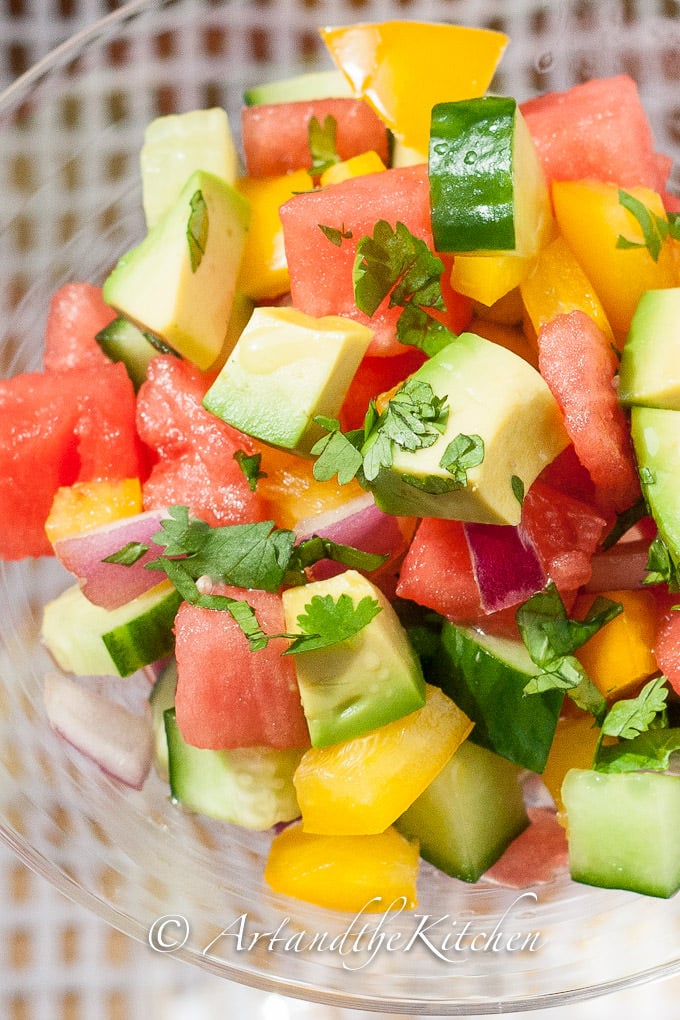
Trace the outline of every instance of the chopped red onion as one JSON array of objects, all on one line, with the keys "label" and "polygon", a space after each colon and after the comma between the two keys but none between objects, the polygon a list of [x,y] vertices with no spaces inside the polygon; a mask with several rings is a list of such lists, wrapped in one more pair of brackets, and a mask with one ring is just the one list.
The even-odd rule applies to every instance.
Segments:
[{"label": "chopped red onion", "polygon": [[611,590],[629,590],[642,588],[646,572],[650,541],[644,538],[631,541],[621,541],[608,550],[596,553],[591,560],[592,573],[585,590],[592,592],[599,592]]},{"label": "chopped red onion", "polygon": [[546,578],[537,554],[532,544],[520,532],[519,528],[508,525],[494,525],[474,523],[465,523],[464,528],[472,559],[472,564],[480,594],[481,605],[484,613],[492,613],[521,603],[545,586]]}]

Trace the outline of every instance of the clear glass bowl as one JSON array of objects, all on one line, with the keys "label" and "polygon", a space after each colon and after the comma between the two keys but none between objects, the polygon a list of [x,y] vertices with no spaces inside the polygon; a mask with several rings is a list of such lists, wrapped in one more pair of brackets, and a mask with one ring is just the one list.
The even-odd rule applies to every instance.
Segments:
[{"label": "clear glass bowl", "polygon": [[[53,560],[0,564],[0,834],[21,859],[66,894],[131,936],[232,980],[320,1002],[384,1012],[439,1015],[492,1014],[566,1004],[680,971],[680,904],[576,885],[565,875],[523,891],[460,883],[424,867],[417,913],[363,918],[328,913],[270,894],[261,877],[268,838],[191,818],[169,803],[165,785],[153,775],[142,793],[130,792],[108,779],[51,733],[41,702],[42,675],[52,665],[38,641],[42,604],[68,582]],[[146,123],[158,114],[217,104],[226,106],[237,134],[243,86],[329,65],[316,33],[318,24],[401,17],[485,25],[507,31],[512,40],[494,87],[520,98],[595,76],[627,71],[637,78],[655,130],[659,150],[677,155],[680,142],[680,20],[674,20],[675,3],[506,0],[295,0],[150,2],[135,0],[55,51],[0,96],[0,163],[3,195],[0,205],[0,370],[5,376],[39,367],[47,301],[56,287],[70,279],[100,282],[112,263],[143,234],[137,157]]]}]

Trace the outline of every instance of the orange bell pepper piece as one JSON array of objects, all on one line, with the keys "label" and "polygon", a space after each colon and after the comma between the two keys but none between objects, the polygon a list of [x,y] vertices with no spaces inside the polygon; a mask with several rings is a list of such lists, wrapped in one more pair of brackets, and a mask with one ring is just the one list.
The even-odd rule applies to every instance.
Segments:
[{"label": "orange bell pepper piece", "polygon": [[386,167],[379,155],[373,150],[368,151],[332,165],[320,177],[320,186],[325,186],[343,181],[353,177],[384,171]]},{"label": "orange bell pepper piece", "polygon": [[45,530],[51,544],[58,540],[88,531],[116,520],[142,512],[142,494],[140,481],[137,477],[117,480],[97,480],[77,482],[70,486],[61,487],[56,491],[50,512],[45,523]]},{"label": "orange bell pepper piece", "polygon": [[[653,649],[656,637],[658,616],[656,599],[649,590],[618,590],[600,593],[606,597],[623,605],[622,612],[602,628],[583,645],[575,653],[590,678],[604,696],[609,699],[619,697],[642,683],[659,671]],[[596,596],[592,594],[579,596],[575,604],[574,613],[577,618],[583,618]]]}]

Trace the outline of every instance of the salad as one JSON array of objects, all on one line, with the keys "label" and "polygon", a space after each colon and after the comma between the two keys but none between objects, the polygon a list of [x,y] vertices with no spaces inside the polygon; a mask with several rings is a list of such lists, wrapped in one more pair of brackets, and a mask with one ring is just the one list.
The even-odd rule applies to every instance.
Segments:
[{"label": "salad", "polygon": [[[680,202],[665,189],[672,161],[657,151],[634,81],[623,74],[520,103],[489,91],[508,39],[499,31],[393,21],[320,30],[336,69],[253,87],[244,96],[240,149],[221,108],[161,117],[149,125],[139,160],[147,234],[114,265],[100,288],[78,281],[55,292],[47,321],[43,371],[0,381],[0,503],[19,526],[0,531],[3,559],[55,555],[73,578],[44,608],[41,637],[57,668],[45,677],[45,708],[54,729],[123,783],[140,789],[155,769],[179,808],[273,835],[264,877],[275,891],[343,911],[415,906],[420,859],[462,882],[509,881],[513,858],[537,830],[577,882],[668,898],[680,889],[680,777],[673,765],[680,747],[680,617],[677,611],[680,517],[676,492],[680,399],[676,335],[680,318]],[[138,715],[81,681],[101,676],[112,689],[142,669],[150,678],[148,712]],[[539,783],[551,806],[536,809],[527,793]]]}]

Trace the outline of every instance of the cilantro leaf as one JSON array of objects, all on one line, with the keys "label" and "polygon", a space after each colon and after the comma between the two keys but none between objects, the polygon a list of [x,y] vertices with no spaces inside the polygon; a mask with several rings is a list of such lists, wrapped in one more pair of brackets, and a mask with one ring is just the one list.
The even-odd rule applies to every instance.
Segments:
[{"label": "cilantro leaf", "polygon": [[478,435],[467,435],[460,432],[447,446],[439,462],[440,466],[452,475],[458,487],[464,489],[467,485],[467,470],[483,463],[485,451],[484,440]]},{"label": "cilantro leaf", "polygon": [[149,550],[149,546],[143,543],[131,541],[121,548],[112,554],[104,558],[101,562],[112,563],[125,566],[132,566]]},{"label": "cilantro leaf", "polygon": [[[297,543],[293,550],[285,583],[297,583],[306,581],[304,570],[323,559],[333,560],[353,569],[366,572],[370,572],[378,568],[390,557],[386,554],[369,553],[359,549],[336,542],[323,536],[314,535]],[[297,582],[293,575],[298,574]]]},{"label": "cilantro leaf", "polygon": [[199,188],[190,199],[190,214],[187,224],[186,236],[189,249],[191,270],[194,274],[200,265],[207,246],[209,223],[208,208],[202,193]]},{"label": "cilantro leaf", "polygon": [[393,463],[394,445],[411,452],[433,445],[444,431],[449,410],[446,398],[437,397],[429,384],[411,376],[393,395],[380,415],[375,418],[375,407],[369,409],[368,437],[362,448],[364,477],[370,482],[377,476],[382,467],[389,467]]},{"label": "cilantro leaf", "polygon": [[298,616],[297,621],[303,633],[296,636],[285,654],[317,650],[350,639],[370,623],[381,610],[379,603],[370,596],[364,596],[356,605],[348,594],[343,593],[335,601],[330,593],[324,596],[314,595],[305,608],[305,613]]},{"label": "cilantro leaf", "polygon": [[353,235],[351,230],[346,230],[343,223],[342,228],[336,228],[331,226],[318,224],[319,228],[329,241],[337,247],[341,247],[343,239],[351,239]]},{"label": "cilantro leaf", "polygon": [[663,538],[657,535],[650,545],[648,553],[648,558],[646,568],[645,584],[653,585],[665,582],[670,592],[680,591],[680,570]]},{"label": "cilantro leaf", "polygon": [[614,524],[609,532],[605,537],[600,547],[605,550],[610,548],[617,543],[619,539],[639,521],[649,514],[645,499],[641,498],[629,508],[618,515]]},{"label": "cilantro leaf", "polygon": [[519,504],[521,507],[523,505],[525,494],[525,488],[523,480],[518,476],[513,474],[511,478],[511,486],[513,493]]},{"label": "cilantro leaf", "polygon": [[613,745],[600,747],[594,764],[596,771],[609,772],[622,772],[637,771],[642,769],[664,771],[669,769],[672,756],[680,751],[680,728],[660,728],[648,730],[631,739],[621,741]]},{"label": "cilantro leaf", "polygon": [[397,322],[396,329],[397,340],[405,345],[412,346],[423,351],[428,357],[432,357],[455,340],[457,336],[437,319],[430,315],[423,308],[409,302],[404,308]]},{"label": "cilantro leaf", "polygon": [[602,724],[602,735],[631,739],[648,730],[659,713],[665,711],[668,694],[665,677],[659,676],[647,682],[635,699],[622,699],[614,703],[608,712]]},{"label": "cilantro leaf", "polygon": [[654,214],[642,201],[620,188],[618,194],[619,203],[631,213],[637,221],[643,234],[644,242],[631,241],[620,234],[615,245],[620,249],[646,248],[654,261],[658,261],[663,243],[669,235],[670,229],[668,221],[664,217]]},{"label": "cilantro leaf", "polygon": [[313,444],[310,453],[317,458],[312,469],[314,478],[318,481],[327,481],[337,474],[339,485],[347,484],[355,478],[362,467],[363,459],[358,447],[363,439],[360,429],[350,433],[343,433],[340,429],[340,423],[336,420],[317,417],[314,421],[330,433]]},{"label": "cilantro leaf", "polygon": [[308,141],[311,158],[311,176],[318,176],[331,166],[340,161],[336,146],[337,126],[337,119],[331,115],[326,115],[322,125],[316,117],[311,117],[308,126]]},{"label": "cilantro leaf", "polygon": [[261,459],[262,455],[260,453],[249,455],[242,450],[237,450],[233,455],[248,482],[251,491],[255,491],[259,480],[267,477],[267,473],[260,471]]}]

